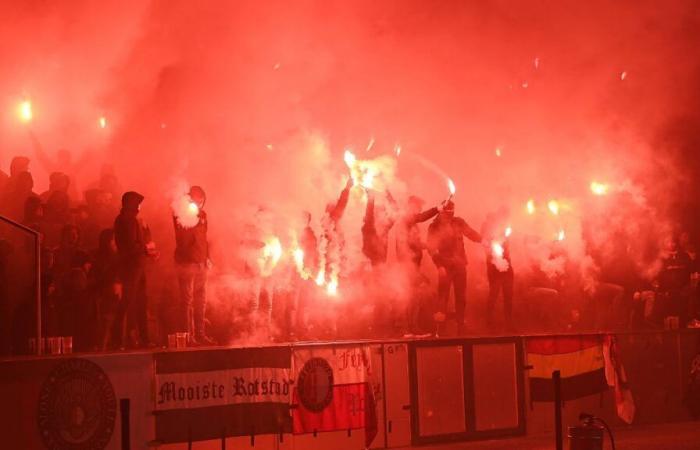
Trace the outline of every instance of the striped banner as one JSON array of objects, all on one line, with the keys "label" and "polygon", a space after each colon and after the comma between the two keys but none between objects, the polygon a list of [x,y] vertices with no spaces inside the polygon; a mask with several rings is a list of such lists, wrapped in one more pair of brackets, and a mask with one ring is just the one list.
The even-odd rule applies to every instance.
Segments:
[{"label": "striped banner", "polygon": [[556,369],[561,372],[562,400],[570,400],[602,392],[608,389],[605,374],[605,361],[603,355],[603,341],[598,337],[535,337],[527,339],[526,344],[528,365],[532,367],[529,372],[531,401],[554,401],[554,385],[552,379],[552,374]]},{"label": "striped banner", "polygon": [[155,388],[156,440],[162,443],[172,443],[216,439],[225,436],[237,436],[291,432],[291,420],[289,409],[292,387],[290,376],[291,352],[289,347],[275,348],[271,347],[158,353],[154,355],[155,363]]}]

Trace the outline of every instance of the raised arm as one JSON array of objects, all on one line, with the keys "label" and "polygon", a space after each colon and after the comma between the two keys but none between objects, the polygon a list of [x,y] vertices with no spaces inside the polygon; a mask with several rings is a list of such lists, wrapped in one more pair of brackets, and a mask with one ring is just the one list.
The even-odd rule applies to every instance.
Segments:
[{"label": "raised arm", "polygon": [[482,236],[475,230],[468,225],[465,221],[460,219],[460,226],[462,234],[469,239],[474,242],[479,243],[482,241]]},{"label": "raised arm", "polygon": [[352,179],[350,179],[341,193],[339,198],[330,215],[331,219],[336,222],[341,219],[347,206],[349,200],[349,196],[350,190],[353,185]]}]

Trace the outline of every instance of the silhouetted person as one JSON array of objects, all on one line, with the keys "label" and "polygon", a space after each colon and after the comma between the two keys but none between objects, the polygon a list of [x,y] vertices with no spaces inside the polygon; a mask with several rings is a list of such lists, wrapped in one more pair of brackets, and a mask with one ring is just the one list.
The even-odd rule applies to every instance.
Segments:
[{"label": "silhouetted person", "polygon": [[666,255],[662,263],[662,269],[658,276],[659,291],[662,296],[660,306],[661,317],[675,316],[679,317],[679,325],[684,328],[688,320],[688,301],[690,297],[690,277],[692,269],[692,262],[690,256],[684,251],[680,247],[678,239],[674,237],[667,242]]},{"label": "silhouetted person", "polygon": [[425,222],[437,215],[439,211],[437,207],[422,211],[424,202],[418,196],[410,196],[408,200],[407,209],[405,213],[400,219],[397,224],[396,250],[397,258],[400,262],[404,262],[411,263],[416,270],[420,267],[424,249],[426,248],[424,240],[422,239],[418,224]]},{"label": "silhouetted person", "polygon": [[34,184],[32,176],[29,172],[24,171],[17,174],[16,178],[10,180],[7,186],[4,194],[0,200],[0,213],[15,221],[22,221],[24,214],[24,208],[27,198],[37,195],[33,191]]},{"label": "silhouetted person", "polygon": [[19,175],[24,172],[29,172],[29,165],[30,161],[29,158],[21,156],[17,156],[12,159],[10,167],[10,175],[5,181],[3,188],[0,192],[0,199],[4,196],[6,192],[10,192],[14,191]]},{"label": "silhouetted person", "polygon": [[68,269],[58,278],[57,293],[57,305],[60,325],[59,330],[61,336],[73,336],[73,347],[78,351],[94,350],[95,346],[94,332],[97,322],[93,300],[89,292],[88,276],[91,266],[89,255],[81,249],[73,253]]},{"label": "silhouetted person", "polygon": [[508,212],[505,208],[488,215],[481,229],[481,235],[486,247],[486,269],[489,286],[487,309],[487,324],[492,328],[494,324],[494,312],[499,292],[503,294],[503,309],[506,329],[511,330],[513,326],[512,315],[512,306],[514,282],[514,273],[510,253],[510,232],[508,222]]},{"label": "silhouetted person", "polygon": [[123,300],[127,313],[121,325],[123,342],[123,346],[127,346],[123,339],[128,339],[131,347],[148,346],[146,281],[145,264],[149,253],[147,231],[138,216],[140,205],[144,198],[141,194],[131,191],[125,193],[122,197],[122,208],[114,223],[114,233],[120,261],[120,275],[123,285]]},{"label": "silhouetted person", "polygon": [[68,190],[70,185],[70,178],[65,174],[61,172],[54,172],[50,174],[49,181],[49,189],[41,194],[40,197],[43,202],[47,202],[49,198],[54,192],[59,191],[63,192],[68,194]]},{"label": "silhouetted person", "polygon": [[123,301],[123,287],[120,277],[119,257],[112,229],[104,229],[99,236],[99,245],[93,257],[93,264],[91,275],[94,289],[95,301],[98,311],[98,319],[100,323],[98,336],[100,349],[104,351],[110,348],[117,348],[121,346],[121,326],[126,316],[126,309]]},{"label": "silhouetted person", "polygon": [[434,262],[438,269],[438,312],[436,318],[439,323],[445,320],[450,290],[454,287],[457,328],[457,333],[462,335],[464,328],[464,316],[466,300],[467,262],[463,239],[464,236],[475,242],[481,242],[481,236],[467,224],[464,219],[454,216],[454,205],[453,201],[448,201],[444,208],[430,225],[428,231],[427,247]]},{"label": "silhouetted person", "polygon": [[49,197],[44,208],[44,219],[46,239],[46,246],[53,247],[59,245],[63,228],[67,224],[72,224],[73,222],[69,202],[68,194],[62,191],[55,191]]},{"label": "silhouetted person", "polygon": [[324,273],[327,280],[331,275],[337,276],[339,272],[344,244],[344,238],[339,223],[343,216],[349,200],[350,190],[353,185],[353,180],[349,179],[345,187],[336,202],[327,204],[325,214],[321,220],[322,230],[322,241],[321,248],[326,250],[321,256],[325,263],[321,269]]},{"label": "silhouetted person", "polygon": [[[389,213],[384,205],[376,206],[374,191],[368,188],[366,209],[362,229],[363,245],[362,249],[364,254],[370,261],[373,267],[386,263],[388,254],[388,239],[389,233],[395,222],[393,215]],[[387,200],[394,206],[395,202],[387,191]]]},{"label": "silhouetted person", "polygon": [[190,200],[196,205],[197,224],[190,227],[183,226],[182,222],[175,215],[173,219],[176,239],[175,260],[177,267],[180,292],[182,330],[188,332],[192,343],[196,345],[211,345],[215,343],[207,334],[205,328],[206,294],[207,275],[209,266],[209,250],[207,238],[208,223],[207,214],[204,210],[206,195],[203,189],[199,186],[191,186],[189,193]]},{"label": "silhouetted person", "polygon": [[306,275],[306,279],[300,276],[295,278],[296,282],[292,318],[291,316],[293,333],[298,337],[305,337],[307,329],[306,313],[314,292],[315,291],[314,278],[317,274],[319,269],[319,257],[318,240],[314,231],[311,225],[311,214],[305,210],[302,214],[302,219],[304,223],[304,227],[301,232],[299,242],[299,247],[303,252],[303,264],[301,269]]}]

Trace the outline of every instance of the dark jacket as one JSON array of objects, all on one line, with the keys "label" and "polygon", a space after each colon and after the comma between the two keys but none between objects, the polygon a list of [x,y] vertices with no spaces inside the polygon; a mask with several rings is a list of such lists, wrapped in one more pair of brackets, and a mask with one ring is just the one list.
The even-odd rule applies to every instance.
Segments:
[{"label": "dark jacket", "polygon": [[410,261],[416,266],[420,266],[425,245],[421,237],[418,225],[432,218],[438,214],[438,208],[434,207],[430,209],[417,214],[408,214],[401,219],[398,226],[398,230],[396,245],[397,258],[401,261]]},{"label": "dark jacket", "polygon": [[394,223],[393,219],[388,219],[384,224],[378,224],[375,219],[375,201],[374,197],[371,193],[368,198],[362,231],[363,241],[363,253],[370,261],[373,266],[387,262],[388,246],[388,235],[390,230]]},{"label": "dark jacket", "polygon": [[441,220],[439,216],[429,225],[427,247],[437,267],[454,267],[465,266],[467,262],[466,254],[464,248],[463,235],[475,242],[481,242],[481,237],[478,232],[471,228],[462,218],[456,217],[446,220]]},{"label": "dark jacket", "polygon": [[182,226],[176,217],[173,217],[176,241],[175,258],[176,263],[181,264],[206,264],[209,257],[209,251],[207,237],[208,223],[206,211],[200,210],[198,215],[199,219],[198,223],[193,227],[187,228]]},{"label": "dark jacket", "polygon": [[125,267],[130,264],[136,264],[143,263],[147,255],[144,228],[138,217],[138,207],[144,197],[139,194],[134,192],[129,192],[124,195],[122,208],[114,223],[114,234],[120,260]]},{"label": "dark jacket", "polygon": [[304,267],[314,274],[319,268],[319,259],[318,240],[313,230],[310,226],[306,226],[302,232],[300,242],[300,247],[304,253]]}]

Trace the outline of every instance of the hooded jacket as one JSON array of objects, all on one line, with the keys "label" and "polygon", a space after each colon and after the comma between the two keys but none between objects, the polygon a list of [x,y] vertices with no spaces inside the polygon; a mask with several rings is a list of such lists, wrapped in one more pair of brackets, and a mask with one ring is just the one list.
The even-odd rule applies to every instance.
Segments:
[{"label": "hooded jacket", "polygon": [[146,246],[143,227],[137,216],[139,211],[139,205],[143,201],[144,197],[136,192],[131,191],[126,193],[122,196],[122,208],[114,223],[114,235],[120,259],[123,264],[129,264],[142,262],[146,256]]}]

